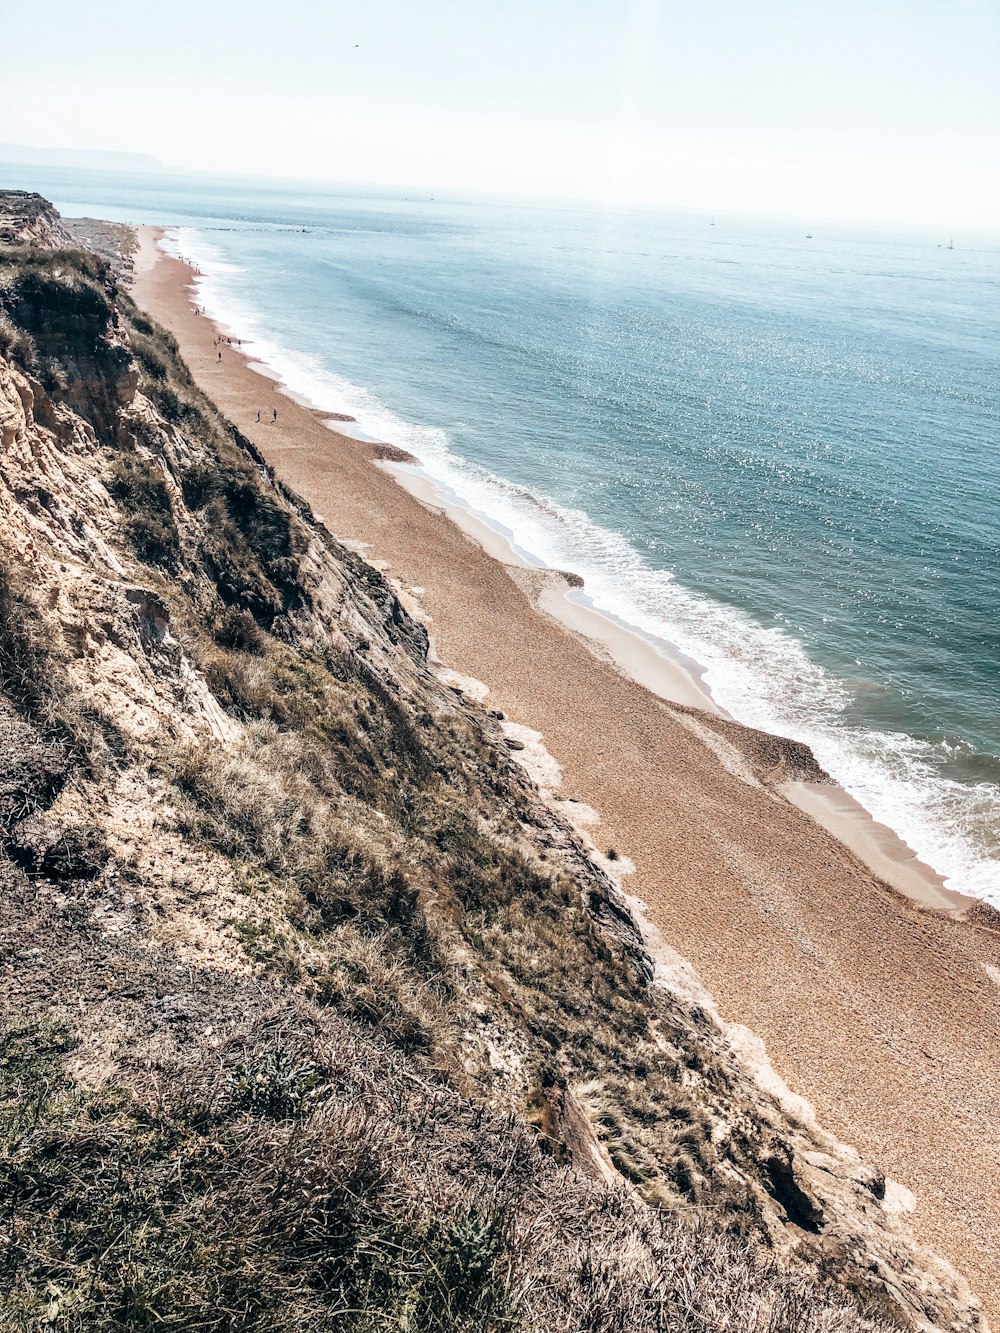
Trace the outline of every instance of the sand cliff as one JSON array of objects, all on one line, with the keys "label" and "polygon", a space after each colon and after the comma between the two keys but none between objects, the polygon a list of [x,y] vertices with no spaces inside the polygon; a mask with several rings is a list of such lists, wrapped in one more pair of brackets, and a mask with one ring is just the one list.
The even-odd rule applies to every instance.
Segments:
[{"label": "sand cliff", "polygon": [[[4,1098],[10,1126],[1,1189],[13,1209],[5,1240],[8,1326],[112,1326],[123,1310],[192,1327],[311,1327],[340,1310],[390,1310],[424,1328],[983,1328],[963,1279],[913,1241],[902,1189],[818,1124],[809,1106],[786,1092],[747,1033],[728,1027],[690,967],[636,914],[557,792],[539,789],[545,758],[503,713],[431,657],[427,631],[377,569],[340,542],[193,382],[171,339],[139,312],[94,255],[49,257],[34,219],[24,247],[0,251],[5,318],[0,345],[0,878],[3,884]],[[809,762],[793,748],[739,734],[737,749],[755,782]],[[719,847],[738,847],[725,817],[727,770],[685,723],[678,732],[716,764]]]}]

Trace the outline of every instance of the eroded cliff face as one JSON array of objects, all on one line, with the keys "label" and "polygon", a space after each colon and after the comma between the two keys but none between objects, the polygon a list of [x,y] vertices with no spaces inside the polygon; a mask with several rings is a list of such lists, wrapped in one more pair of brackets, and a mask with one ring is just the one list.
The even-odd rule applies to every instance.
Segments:
[{"label": "eroded cliff face", "polygon": [[58,225],[40,209],[19,234],[33,244],[0,251],[0,300],[10,324],[0,347],[0,965],[7,1012],[1,1071],[10,1129],[4,1155],[6,1327],[120,1327],[165,1320],[193,1329],[405,1326],[432,1329],[979,1329],[977,1306],[959,1278],[910,1243],[902,1192],[815,1125],[808,1109],[766,1083],[681,961],[650,945],[614,883],[518,764],[498,719],[438,677],[427,659],[427,637],[380,574],[341,546],[271,477],[249,445],[196,390],[168,337],[144,321],[96,258],[40,248],[62,243]]},{"label": "eroded cliff face", "polygon": [[40,249],[53,250],[63,248],[71,243],[70,234],[57,211],[44,197],[36,193],[12,190],[0,191],[0,245],[31,245]]}]

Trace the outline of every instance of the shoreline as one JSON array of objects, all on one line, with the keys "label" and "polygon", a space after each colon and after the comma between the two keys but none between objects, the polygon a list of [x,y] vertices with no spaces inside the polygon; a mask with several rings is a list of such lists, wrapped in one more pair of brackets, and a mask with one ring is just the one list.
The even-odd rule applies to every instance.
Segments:
[{"label": "shoreline", "polygon": [[[590,650],[608,658],[626,676],[667,702],[737,720],[717,703],[704,681],[705,668],[669,641],[654,636],[590,604],[582,580],[576,588],[571,581],[572,573],[544,565],[518,549],[508,532],[446,490],[418,459],[399,460],[389,457],[373,460],[426,507],[438,510],[503,566],[535,571],[536,578],[526,578],[521,587],[536,606],[586,642]],[[895,889],[925,906],[944,912],[960,913],[971,909],[980,899],[947,886],[943,876],[916,853],[892,827],[879,821],[837,780],[829,777],[823,782],[793,782],[782,785],[781,794],[859,857],[872,872]],[[318,417],[333,434],[390,451],[397,447],[367,434],[354,419],[326,409],[289,387],[274,368],[254,355],[252,340],[229,349],[244,357],[250,369],[273,383],[278,393]],[[205,318],[225,336],[240,336],[232,329],[205,314]],[[145,228],[159,233],[158,242],[173,228]],[[203,275],[182,259],[193,272],[193,287]]]},{"label": "shoreline", "polygon": [[[839,789],[814,780],[802,785],[794,745],[730,722],[703,702],[670,701],[669,689],[698,687],[683,665],[575,599],[564,575],[495,553],[503,533],[470,534],[455,522],[440,492],[412,494],[376,444],[335,428],[327,414],[284,393],[279,425],[254,424],[254,412],[283,391],[252,362],[252,347],[213,349],[214,324],[193,311],[190,268],[158,250],[154,229],[144,229],[134,291],[137,301],[173,333],[198,384],[258,447],[282,480],[305,499],[332,533],[381,567],[426,620],[437,657],[457,676],[485,683],[490,705],[541,737],[559,770],[559,797],[599,812],[590,836],[636,867],[632,884],[656,930],[697,970],[725,1018],[758,1033],[779,1076],[814,1106],[822,1123],[915,1191],[914,1230],[922,1241],[965,1270],[984,1299],[1000,1291],[1000,1261],[992,1241],[1000,1229],[996,1168],[1000,1152],[1000,931],[968,912],[973,900],[946,901],[902,845],[880,845],[879,827]],[[868,868],[857,849],[867,836],[896,869],[914,874],[919,890],[891,886]],[[646,651],[649,682],[614,660],[625,636]],[[824,816],[800,807],[801,786]]]},{"label": "shoreline", "polygon": [[[581,600],[580,592],[560,569],[532,564],[521,556],[512,541],[485,517],[448,497],[433,477],[407,464],[379,463],[421,503],[438,510],[503,565],[535,571],[535,587],[525,588],[538,607],[586,642],[591,651],[605,653],[621,672],[666,702],[710,713],[741,725],[715,701],[703,680],[704,668],[673,645],[652,636]],[[894,830],[878,821],[836,780],[808,781],[799,779],[780,784],[780,793],[857,855],[871,871],[893,888],[925,906],[954,915],[969,910],[980,900],[949,888],[940,874],[921,860]]]},{"label": "shoreline", "polygon": [[405,489],[428,508],[437,509],[496,560],[507,567],[525,571],[528,583],[538,586],[534,597],[543,610],[562,622],[567,629],[601,646],[626,674],[666,701],[726,716],[703,684],[701,667],[664,640],[658,640],[592,606],[585,598],[585,584],[574,574],[532,561],[519,551],[510,537],[489,519],[447,495],[438,482],[419,465],[388,462],[379,463]]}]

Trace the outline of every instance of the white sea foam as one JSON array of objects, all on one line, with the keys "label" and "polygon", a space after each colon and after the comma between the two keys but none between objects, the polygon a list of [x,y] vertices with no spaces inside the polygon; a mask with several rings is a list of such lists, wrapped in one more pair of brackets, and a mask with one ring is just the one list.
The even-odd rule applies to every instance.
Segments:
[{"label": "white sea foam", "polygon": [[594,607],[673,645],[702,666],[707,687],[721,707],[745,724],[807,742],[822,765],[875,818],[889,827],[954,890],[979,897],[1000,907],[1000,788],[985,782],[972,786],[949,778],[940,771],[945,749],[903,734],[855,727],[843,719],[851,699],[849,687],[810,659],[803,645],[782,627],[764,628],[746,613],[686,590],[668,571],[653,569],[623,537],[594,523],[589,517],[495,476],[454,454],[444,431],[403,421],[370,392],[329,370],[316,355],[289,352],[268,338],[260,314],[234,294],[231,279],[237,271],[198,230],[181,228],[167,236],[167,249],[193,260],[202,271],[197,281],[200,302],[212,318],[252,344],[252,352],[292,391],[326,411],[353,414],[366,435],[401,446],[417,456],[430,476],[472,509],[506,531],[517,547],[544,565],[579,572]]}]

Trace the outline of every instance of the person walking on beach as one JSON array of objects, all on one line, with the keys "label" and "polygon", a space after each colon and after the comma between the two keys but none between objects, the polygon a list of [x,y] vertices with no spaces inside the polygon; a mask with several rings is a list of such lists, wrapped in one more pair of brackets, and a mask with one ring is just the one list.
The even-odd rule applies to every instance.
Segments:
[{"label": "person walking on beach", "polygon": [[256,413],[256,421],[259,425],[261,419],[260,410],[258,409]]},{"label": "person walking on beach", "polygon": [[276,408],[272,408],[272,425],[277,421],[277,416],[278,416]]},{"label": "person walking on beach", "polygon": [[221,364],[222,358],[222,353],[220,349],[217,354],[218,358],[218,360]]}]

